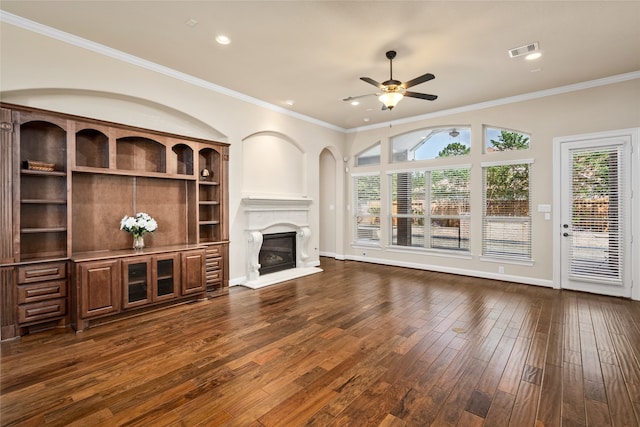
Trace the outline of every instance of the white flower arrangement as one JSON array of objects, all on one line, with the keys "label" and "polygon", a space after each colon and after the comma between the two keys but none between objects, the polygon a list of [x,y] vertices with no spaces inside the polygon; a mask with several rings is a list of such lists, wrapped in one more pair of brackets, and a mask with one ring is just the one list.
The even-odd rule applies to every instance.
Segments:
[{"label": "white flower arrangement", "polygon": [[122,219],[120,223],[120,229],[128,232],[133,234],[135,237],[139,237],[148,232],[154,232],[158,228],[158,224],[151,216],[143,212],[141,212],[132,217],[125,215]]}]

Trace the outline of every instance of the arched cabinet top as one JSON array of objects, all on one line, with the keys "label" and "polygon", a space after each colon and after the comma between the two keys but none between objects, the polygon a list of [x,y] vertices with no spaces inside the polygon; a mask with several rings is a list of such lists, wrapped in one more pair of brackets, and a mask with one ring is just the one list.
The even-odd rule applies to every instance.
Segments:
[{"label": "arched cabinet top", "polygon": [[[202,169],[210,170],[214,176],[220,173],[218,163],[227,158],[229,144],[114,123],[88,118],[47,111],[26,107],[2,104],[14,112],[14,121],[19,131],[23,132],[23,160],[46,160],[50,163],[55,163],[55,171],[62,171],[141,176],[194,180],[202,179],[200,173]],[[47,159],[34,159],[30,152],[41,146],[43,137],[47,138],[46,147],[53,147],[47,155]],[[69,153],[67,165],[67,149]],[[42,150],[38,149],[41,157]]]}]

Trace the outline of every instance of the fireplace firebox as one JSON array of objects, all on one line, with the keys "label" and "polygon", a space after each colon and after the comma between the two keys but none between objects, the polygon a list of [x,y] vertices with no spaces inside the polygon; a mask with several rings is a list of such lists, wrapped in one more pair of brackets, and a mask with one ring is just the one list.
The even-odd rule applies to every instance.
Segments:
[{"label": "fireplace firebox", "polygon": [[296,232],[284,232],[280,233],[264,234],[262,245],[259,252],[258,261],[261,266],[259,270],[260,275],[267,274],[289,269],[296,268]]}]

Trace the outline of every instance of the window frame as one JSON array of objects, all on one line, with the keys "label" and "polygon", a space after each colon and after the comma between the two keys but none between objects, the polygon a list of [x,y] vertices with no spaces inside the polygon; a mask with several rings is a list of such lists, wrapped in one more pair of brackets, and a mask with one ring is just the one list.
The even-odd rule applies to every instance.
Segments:
[{"label": "window frame", "polygon": [[[491,154],[499,152],[523,151],[531,149],[532,139],[531,133],[526,132],[518,130],[505,128],[496,126],[487,125],[483,125],[483,154]],[[487,134],[489,130],[494,130],[502,132],[506,132],[518,134],[524,136],[528,138],[527,144],[527,148],[514,148],[506,150],[496,150],[494,149],[490,151],[493,147],[489,146],[491,140],[488,138]]]},{"label": "window frame", "polygon": [[[380,141],[378,141],[359,152],[354,156],[354,166],[357,167],[375,166],[381,164],[382,152],[382,145]],[[373,155],[367,156],[362,156],[366,153],[371,152],[369,151],[373,152]],[[368,162],[363,159],[373,159]],[[378,152],[375,153],[376,147]]]},{"label": "window frame", "polygon": [[[440,157],[436,155],[432,157],[416,158],[415,153],[419,151],[425,144],[428,144],[431,138],[446,132],[450,132],[454,130],[469,136],[464,145],[471,151],[472,145],[472,129],[471,125],[448,125],[446,126],[440,126],[426,127],[395,135],[389,138],[389,160],[391,164],[413,163],[417,162],[432,161],[437,159],[446,158],[467,156],[470,154],[462,154],[454,156],[448,156]],[[427,134],[427,136],[422,138],[417,138],[417,142],[414,143],[412,147],[408,147],[406,151],[394,152],[394,144],[397,140],[415,134]],[[454,142],[461,142],[459,141],[452,141],[442,149]],[[414,153],[412,156],[407,153]],[[403,156],[403,152],[407,154]]]}]

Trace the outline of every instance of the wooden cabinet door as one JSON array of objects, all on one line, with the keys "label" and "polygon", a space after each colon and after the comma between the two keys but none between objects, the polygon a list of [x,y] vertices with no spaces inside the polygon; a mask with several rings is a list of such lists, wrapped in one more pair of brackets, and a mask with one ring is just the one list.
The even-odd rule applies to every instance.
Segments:
[{"label": "wooden cabinet door", "polygon": [[182,295],[190,295],[200,293],[205,294],[206,290],[206,271],[205,252],[203,248],[202,250],[198,250],[186,251],[182,253]]},{"label": "wooden cabinet door", "polygon": [[120,286],[120,264],[118,260],[106,260],[81,263],[79,265],[80,295],[80,300],[81,308],[80,313],[82,318],[90,318],[119,312],[121,307]]}]

